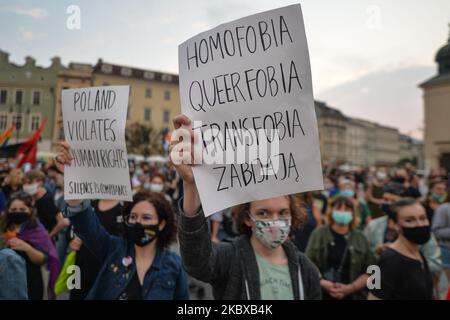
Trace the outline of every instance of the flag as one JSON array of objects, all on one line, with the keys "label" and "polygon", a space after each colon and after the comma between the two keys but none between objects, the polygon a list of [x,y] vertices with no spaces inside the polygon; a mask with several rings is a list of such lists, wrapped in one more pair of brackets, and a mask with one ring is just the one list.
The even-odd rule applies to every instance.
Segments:
[{"label": "flag", "polygon": [[6,146],[7,142],[8,142],[9,138],[13,132],[15,128],[15,123],[13,123],[11,127],[6,130],[0,137],[0,145],[5,146]]},{"label": "flag", "polygon": [[0,158],[12,158],[16,157],[17,153],[19,149],[23,148],[24,143],[19,143],[17,144],[16,144],[5,146],[0,147]]},{"label": "flag", "polygon": [[19,158],[22,154],[22,156],[19,162],[18,167],[20,167],[24,164],[28,162],[34,164],[36,161],[37,146],[39,138],[44,128],[46,123],[46,119],[44,119],[41,124],[39,128],[29,137],[27,141],[26,140],[18,150],[16,154],[16,158]]}]

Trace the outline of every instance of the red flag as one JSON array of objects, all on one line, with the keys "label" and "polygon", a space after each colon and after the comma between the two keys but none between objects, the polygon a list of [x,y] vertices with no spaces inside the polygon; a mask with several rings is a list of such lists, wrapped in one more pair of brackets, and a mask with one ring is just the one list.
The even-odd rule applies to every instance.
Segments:
[{"label": "red flag", "polygon": [[26,163],[30,163],[34,165],[36,163],[37,159],[37,143],[35,143],[29,150],[21,159],[18,165],[19,168]]},{"label": "red flag", "polygon": [[44,119],[41,124],[39,128],[26,140],[18,150],[16,154],[16,158],[19,158],[23,153],[23,156],[20,161],[17,167],[21,167],[24,163],[29,162],[34,164],[36,161],[36,156],[38,140],[44,128],[46,123],[46,119]]}]

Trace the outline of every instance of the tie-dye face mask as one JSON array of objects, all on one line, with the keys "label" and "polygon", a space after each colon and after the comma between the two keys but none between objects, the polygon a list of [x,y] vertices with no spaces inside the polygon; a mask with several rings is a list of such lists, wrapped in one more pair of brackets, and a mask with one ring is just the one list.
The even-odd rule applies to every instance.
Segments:
[{"label": "tie-dye face mask", "polygon": [[150,243],[155,239],[156,239],[159,233],[159,225],[143,225],[139,223],[133,224],[128,224],[128,234],[129,240],[138,246],[144,246]]},{"label": "tie-dye face mask", "polygon": [[286,240],[289,234],[291,225],[291,218],[285,219],[264,220],[260,220],[254,219],[250,214],[250,218],[254,221],[255,225],[255,230],[254,230],[256,238],[264,245],[269,248],[274,249],[283,244]]}]

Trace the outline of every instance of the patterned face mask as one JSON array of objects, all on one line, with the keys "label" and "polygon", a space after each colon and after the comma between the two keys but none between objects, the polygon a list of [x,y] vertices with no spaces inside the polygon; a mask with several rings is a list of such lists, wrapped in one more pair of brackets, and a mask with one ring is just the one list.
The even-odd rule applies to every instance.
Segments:
[{"label": "patterned face mask", "polygon": [[291,218],[285,219],[261,220],[254,219],[250,214],[250,217],[255,224],[255,230],[254,230],[256,238],[264,245],[269,248],[274,249],[283,244],[287,238],[289,234],[291,225]]}]

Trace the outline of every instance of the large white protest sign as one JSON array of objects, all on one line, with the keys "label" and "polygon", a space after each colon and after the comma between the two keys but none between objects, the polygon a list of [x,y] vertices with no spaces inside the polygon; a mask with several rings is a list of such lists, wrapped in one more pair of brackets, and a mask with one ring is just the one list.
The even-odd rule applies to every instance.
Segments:
[{"label": "large white protest sign", "polygon": [[[182,112],[192,119],[194,132],[201,137],[203,163],[193,168],[195,178],[205,215],[209,215],[224,208],[250,201],[270,198],[275,196],[322,189],[323,183],[317,123],[314,106],[309,56],[302,14],[300,5],[293,5],[246,17],[222,25],[193,37],[179,46],[179,62],[180,92]],[[214,156],[233,153],[238,158],[247,151],[246,161],[210,161]],[[258,150],[257,154],[241,149],[243,145],[250,148],[256,146]]]},{"label": "large white protest sign", "polygon": [[65,138],[71,147],[71,154],[74,159],[70,166],[65,166],[64,179],[64,196],[66,200],[75,199],[114,199],[126,201],[132,201],[132,195],[125,138],[125,130],[129,91],[129,86],[107,86],[105,87],[93,87],[62,90],[62,101],[63,123]]}]

